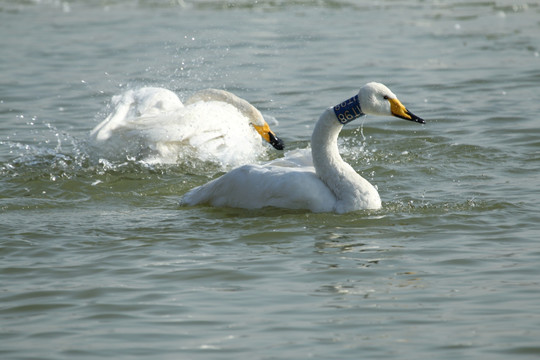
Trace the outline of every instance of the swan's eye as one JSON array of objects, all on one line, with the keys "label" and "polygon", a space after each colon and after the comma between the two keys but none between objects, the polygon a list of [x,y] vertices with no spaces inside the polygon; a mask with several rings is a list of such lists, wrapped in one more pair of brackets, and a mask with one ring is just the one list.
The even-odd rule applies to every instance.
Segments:
[{"label": "swan's eye", "polygon": [[384,98],[386,100],[390,99],[389,98],[388,95],[384,95],[383,99]]}]

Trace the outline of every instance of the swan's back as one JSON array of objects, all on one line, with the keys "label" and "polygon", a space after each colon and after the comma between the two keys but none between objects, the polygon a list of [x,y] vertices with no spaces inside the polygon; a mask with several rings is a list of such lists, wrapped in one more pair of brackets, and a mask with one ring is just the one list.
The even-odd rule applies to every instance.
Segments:
[{"label": "swan's back", "polygon": [[191,190],[183,196],[180,202],[183,205],[190,205],[207,204],[219,207],[233,207],[251,209],[256,209],[271,206],[280,208],[299,209],[308,209],[314,212],[322,212],[333,211],[333,206],[336,201],[335,197],[316,175],[312,167],[300,167],[296,168],[270,165],[246,165],[235,169],[224,175],[206,184]]}]

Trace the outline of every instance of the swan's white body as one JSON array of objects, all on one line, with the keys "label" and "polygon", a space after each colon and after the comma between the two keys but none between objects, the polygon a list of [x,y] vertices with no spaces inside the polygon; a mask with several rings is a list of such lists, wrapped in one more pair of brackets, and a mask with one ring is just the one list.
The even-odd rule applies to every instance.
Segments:
[{"label": "swan's white body", "polygon": [[108,156],[141,158],[150,163],[176,163],[181,156],[214,162],[227,166],[235,166],[253,162],[266,150],[261,141],[264,130],[270,131],[261,113],[249,103],[226,91],[211,89],[204,90],[194,95],[183,104],[174,92],[162,88],[147,87],[135,90],[130,90],[112,98],[113,109],[108,117],[91,131],[90,136],[92,145]]},{"label": "swan's white body", "polygon": [[265,165],[247,165],[237,168],[222,176],[206,184],[191,190],[182,197],[181,203],[186,205],[207,204],[215,206],[222,206],[246,208],[261,208],[267,206],[295,209],[306,209],[316,212],[330,212],[343,213],[364,209],[377,209],[381,207],[381,200],[375,187],[362,177],[348,164],[341,158],[337,144],[337,138],[343,126],[338,119],[346,116],[344,123],[364,114],[391,115],[423,123],[423,120],[408,111],[388,88],[379,83],[369,83],[360,90],[357,100],[360,112],[350,119],[348,111],[340,113],[336,110],[339,106],[325,110],[320,117],[314,129],[311,140],[311,152],[313,165],[301,157],[288,161],[275,161]]}]

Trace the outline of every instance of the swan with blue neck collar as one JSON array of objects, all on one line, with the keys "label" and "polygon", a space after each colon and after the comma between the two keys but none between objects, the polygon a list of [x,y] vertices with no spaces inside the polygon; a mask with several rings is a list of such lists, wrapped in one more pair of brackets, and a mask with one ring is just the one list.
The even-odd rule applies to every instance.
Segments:
[{"label": "swan with blue neck collar", "polygon": [[424,124],[424,120],[410,112],[384,84],[372,82],[363,86],[357,95],[333,107],[327,108],[321,115],[315,126],[311,140],[311,155],[312,165],[304,160],[292,166],[285,166],[277,161],[262,165],[247,165],[236,168],[223,176],[187,192],[180,200],[181,205],[190,205],[207,204],[218,207],[231,207],[251,209],[261,208],[269,206],[292,209],[305,209],[314,212],[326,212],[345,213],[358,210],[371,209],[379,209],[382,205],[380,197],[375,187],[362,177],[347,163],[340,156],[337,144],[338,136],[344,124],[364,115],[392,116]]}]

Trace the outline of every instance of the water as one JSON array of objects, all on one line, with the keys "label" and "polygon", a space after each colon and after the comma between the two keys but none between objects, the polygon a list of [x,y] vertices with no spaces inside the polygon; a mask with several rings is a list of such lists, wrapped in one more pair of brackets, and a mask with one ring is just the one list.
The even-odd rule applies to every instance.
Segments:
[{"label": "water", "polygon": [[[236,1],[116,1],[112,2],[10,1],[0,1],[0,233],[0,354],[3,359],[145,358],[168,359],[376,359],[537,358],[540,353],[539,186],[538,93],[540,89],[540,7],[536,2],[326,1]],[[322,110],[353,95],[363,83],[375,80],[387,84],[410,110],[428,121],[424,126],[400,120],[372,117],[349,124],[340,138],[344,158],[379,188],[384,208],[339,215],[275,209],[251,210],[178,207],[179,195],[228,169],[191,159],[174,165],[149,165],[133,159],[115,160],[98,157],[87,147],[88,132],[110,113],[110,96],[141,86],[164,86],[183,98],[206,87],[224,88],[245,98],[280,123],[273,128],[293,150],[307,147],[314,122]],[[283,155],[270,148],[262,161]]]}]

